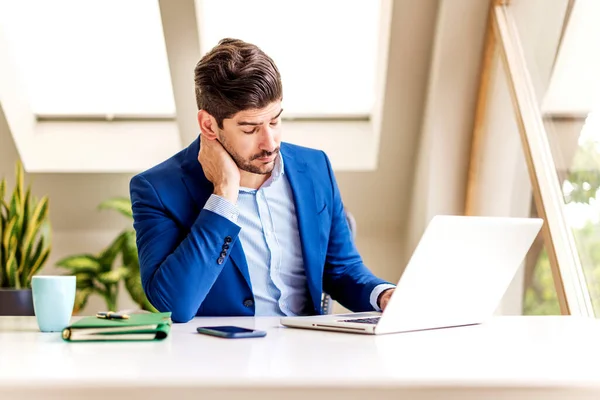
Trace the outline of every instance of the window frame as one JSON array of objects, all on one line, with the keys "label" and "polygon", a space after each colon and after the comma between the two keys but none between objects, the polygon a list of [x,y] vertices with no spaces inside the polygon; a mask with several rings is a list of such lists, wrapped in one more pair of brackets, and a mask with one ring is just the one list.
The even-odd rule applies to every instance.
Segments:
[{"label": "window frame", "polygon": [[480,154],[480,144],[484,129],[482,122],[485,118],[485,104],[489,95],[488,89],[493,55],[497,50],[503,65],[528,171],[537,213],[544,221],[542,235],[549,259],[560,308],[562,314],[594,317],[594,312],[582,265],[575,243],[574,236],[567,223],[564,212],[564,202],[561,186],[557,178],[555,165],[540,106],[538,104],[530,73],[527,66],[515,20],[509,2],[496,0],[491,3],[486,44],[475,123],[466,202],[466,214],[472,213],[477,175],[473,168]]}]

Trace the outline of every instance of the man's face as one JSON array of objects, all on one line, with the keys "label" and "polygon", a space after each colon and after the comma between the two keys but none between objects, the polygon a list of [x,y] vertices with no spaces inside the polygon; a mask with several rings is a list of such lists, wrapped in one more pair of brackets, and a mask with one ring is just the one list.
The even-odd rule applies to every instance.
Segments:
[{"label": "man's face", "polygon": [[253,109],[240,111],[231,118],[223,120],[223,129],[218,129],[218,138],[225,149],[230,155],[240,170],[256,174],[268,174],[272,172],[275,160],[279,155],[281,139],[281,101],[276,101],[261,109]]}]

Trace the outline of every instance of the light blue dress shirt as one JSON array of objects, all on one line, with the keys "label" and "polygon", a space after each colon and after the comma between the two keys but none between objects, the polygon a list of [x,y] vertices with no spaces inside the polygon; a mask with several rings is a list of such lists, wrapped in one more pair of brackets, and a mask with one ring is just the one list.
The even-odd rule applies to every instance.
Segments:
[{"label": "light blue dress shirt", "polygon": [[[280,154],[276,159],[272,174],[259,189],[240,188],[236,205],[217,195],[212,194],[203,208],[227,218],[241,227],[239,237],[246,256],[255,302],[255,316],[292,316],[301,315],[308,299],[299,232],[292,190],[284,173],[283,159]],[[382,291],[395,286],[383,283],[374,288],[370,296],[371,305],[379,312],[377,300]]]}]

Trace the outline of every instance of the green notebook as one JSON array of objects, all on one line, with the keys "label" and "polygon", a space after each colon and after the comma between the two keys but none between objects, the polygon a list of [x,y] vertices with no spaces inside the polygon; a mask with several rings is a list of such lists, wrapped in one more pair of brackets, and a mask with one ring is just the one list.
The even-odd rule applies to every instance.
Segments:
[{"label": "green notebook", "polygon": [[161,340],[167,337],[171,327],[171,312],[164,313],[155,313],[131,314],[129,319],[102,319],[95,316],[85,317],[79,320],[67,327],[62,331],[62,338],[66,341],[132,341]]}]

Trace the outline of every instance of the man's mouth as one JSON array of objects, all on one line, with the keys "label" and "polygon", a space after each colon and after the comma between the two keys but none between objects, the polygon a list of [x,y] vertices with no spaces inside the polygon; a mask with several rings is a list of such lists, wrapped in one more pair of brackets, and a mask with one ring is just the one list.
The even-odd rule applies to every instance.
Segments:
[{"label": "man's mouth", "polygon": [[273,152],[269,154],[270,153],[263,153],[254,157],[253,156],[253,160],[258,160],[258,161],[267,163],[273,161],[278,156],[276,155],[280,152],[277,150]]}]

